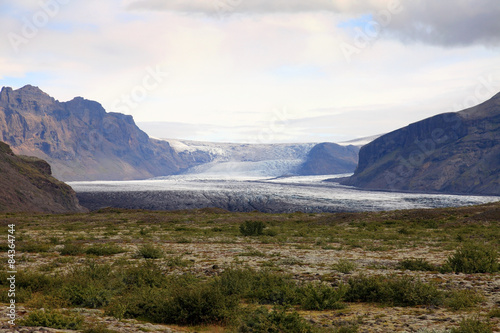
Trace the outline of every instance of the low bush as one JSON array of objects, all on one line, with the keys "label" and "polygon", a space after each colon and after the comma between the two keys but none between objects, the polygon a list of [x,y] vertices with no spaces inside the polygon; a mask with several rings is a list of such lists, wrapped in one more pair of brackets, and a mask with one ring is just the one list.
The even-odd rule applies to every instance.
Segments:
[{"label": "low bush", "polygon": [[345,308],[347,306],[342,301],[347,291],[347,287],[343,284],[336,288],[320,283],[307,283],[299,290],[302,295],[301,300],[301,306],[306,310],[312,310],[319,311]]},{"label": "low bush", "polygon": [[95,261],[89,260],[82,266],[72,270],[63,277],[64,284],[61,290],[61,296],[68,300],[71,305],[92,308],[100,308],[107,305],[112,297],[118,290],[116,284],[120,283],[113,273],[110,265],[103,264],[99,264]]},{"label": "low bush", "polygon": [[39,326],[58,329],[62,329],[77,330],[82,329],[84,320],[82,316],[74,314],[66,313],[55,311],[48,311],[38,310],[33,312],[32,312],[27,316],[19,321],[18,324],[24,326]]},{"label": "low bush", "polygon": [[148,259],[159,259],[163,257],[164,253],[162,249],[153,245],[149,244],[146,244],[139,248],[136,254],[137,256],[138,257]]},{"label": "low bush", "polygon": [[72,305],[77,306],[89,308],[100,308],[107,305],[111,299],[112,293],[110,290],[99,284],[99,285],[90,284],[82,283],[83,284],[72,285],[68,285],[64,287],[63,293],[65,297]]},{"label": "low bush", "polygon": [[107,308],[105,312],[118,318],[142,318],[157,323],[166,324],[189,325],[228,324],[236,315],[239,304],[239,298],[226,295],[212,283],[190,283],[182,286],[183,280],[172,281],[168,288],[134,288],[126,295],[118,299],[113,300]]},{"label": "low bush", "polygon": [[448,257],[446,264],[450,267],[452,271],[465,273],[469,274],[474,273],[494,273],[499,271],[498,252],[495,247],[486,244],[474,243],[467,243],[455,251],[455,253]]},{"label": "low bush", "polygon": [[500,318],[500,308],[495,308],[497,309],[493,309],[488,312],[487,316],[490,318]]},{"label": "low bush", "polygon": [[423,282],[416,278],[408,276],[365,276],[361,275],[348,279],[349,288],[346,294],[346,300],[355,302],[359,301],[364,302],[383,303],[398,306],[436,305],[441,304],[444,296],[443,292],[439,291],[435,285]]},{"label": "low bush", "polygon": [[404,270],[417,271],[438,271],[439,269],[438,267],[421,258],[417,259],[407,259],[403,260],[399,263],[397,267],[400,269]]},{"label": "low bush", "polygon": [[279,274],[271,271],[265,270],[263,271],[255,272],[253,276],[248,275],[251,282],[251,287],[249,291],[245,296],[261,304],[283,305],[288,304],[298,304],[300,299],[296,282],[289,275]]},{"label": "low bush", "polygon": [[257,271],[250,269],[228,269],[221,274],[217,279],[215,283],[222,292],[227,295],[235,295],[262,304],[298,304],[300,300],[297,283],[289,275],[281,274],[267,270]]},{"label": "low bush", "polygon": [[115,244],[98,244],[87,248],[84,252],[88,255],[101,256],[109,256],[121,253],[126,252],[126,250],[119,246]]},{"label": "low bush", "polygon": [[339,259],[338,262],[333,265],[332,268],[337,271],[345,274],[349,274],[356,270],[357,266],[357,264],[353,261],[345,259]]},{"label": "low bush", "polygon": [[66,255],[73,256],[80,255],[84,254],[85,250],[83,246],[81,244],[67,243],[67,245],[66,243],[60,251],[59,251],[61,255]]},{"label": "low bush", "polygon": [[246,221],[246,222],[239,226],[240,233],[244,236],[259,236],[264,234],[264,230],[266,226],[264,222],[260,221]]},{"label": "low bush", "polygon": [[233,296],[224,295],[220,289],[211,284],[207,284],[195,285],[189,288],[178,289],[176,293],[163,304],[163,308],[158,309],[160,316],[157,321],[167,324],[192,325],[222,323],[228,323],[234,316],[239,304],[239,299]]},{"label": "low bush", "polygon": [[446,296],[445,302],[445,306],[455,311],[467,309],[471,308],[484,301],[484,297],[479,293],[473,290],[463,289],[465,290],[456,290],[449,292]]},{"label": "low bush", "polygon": [[318,331],[315,327],[310,324],[296,312],[287,312],[285,308],[274,309],[270,311],[263,307],[246,314],[241,321],[238,332],[243,333],[252,333],[261,332],[278,333],[282,332],[293,333],[313,333]]},{"label": "low bush", "polygon": [[47,243],[30,242],[28,243],[21,243],[19,247],[15,250],[21,251],[19,252],[39,253],[48,252],[50,251],[52,247],[51,245]]},{"label": "low bush", "polygon": [[492,333],[493,331],[492,326],[490,323],[481,321],[478,317],[473,317],[475,318],[466,318],[462,320],[459,324],[459,327],[451,329],[451,333]]},{"label": "low bush", "polygon": [[146,261],[140,265],[128,268],[122,271],[120,278],[125,285],[130,288],[133,287],[137,288],[146,287],[167,287],[168,281],[164,271],[153,261]]}]

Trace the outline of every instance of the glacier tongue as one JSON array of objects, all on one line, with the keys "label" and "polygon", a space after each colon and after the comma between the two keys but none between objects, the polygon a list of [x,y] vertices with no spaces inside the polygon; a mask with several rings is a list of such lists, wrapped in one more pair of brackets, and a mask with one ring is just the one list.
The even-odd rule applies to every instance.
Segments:
[{"label": "glacier tongue", "polygon": [[312,148],[316,145],[315,143],[293,144],[247,144],[202,142],[183,140],[166,139],[172,148],[185,160],[195,164],[196,165],[184,171],[183,174],[200,174],[228,176],[271,177],[276,177],[295,174],[301,164],[303,164]]},{"label": "glacier tongue", "polygon": [[225,177],[233,176],[262,177],[277,177],[287,175],[291,175],[295,173],[297,169],[304,161],[299,159],[300,160],[280,160],[250,161],[214,162],[201,165],[191,168],[184,173],[189,174],[219,175]]}]

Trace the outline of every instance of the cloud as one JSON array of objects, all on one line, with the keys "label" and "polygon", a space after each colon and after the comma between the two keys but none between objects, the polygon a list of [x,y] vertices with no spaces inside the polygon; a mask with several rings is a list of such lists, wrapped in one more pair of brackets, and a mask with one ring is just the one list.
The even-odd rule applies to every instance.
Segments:
[{"label": "cloud", "polygon": [[270,14],[289,13],[326,12],[339,13],[354,19],[368,15],[378,16],[376,14],[391,12],[391,7],[404,9],[391,16],[389,24],[383,27],[383,35],[393,37],[405,43],[414,43],[418,42],[446,47],[476,45],[499,46],[500,40],[500,1],[496,0],[384,0],[355,1],[351,0],[278,0],[272,1],[260,0],[125,0],[124,4],[130,10],[139,10],[162,11],[205,14],[211,16],[227,16],[231,14]]},{"label": "cloud", "polygon": [[411,1],[407,0],[402,3],[404,10],[399,14],[395,16],[393,21],[388,26],[386,30],[404,42],[422,42],[427,44],[445,46],[465,46],[477,44],[492,46],[500,46],[500,2],[496,0],[442,0],[438,1],[430,0]]},{"label": "cloud", "polygon": [[210,1],[204,0],[128,0],[123,2],[129,9],[136,10],[140,9],[145,10],[175,11],[179,12],[212,14],[218,11],[222,11],[238,13],[288,13],[309,12],[322,11],[345,12],[356,12],[356,13],[373,10],[375,8],[383,7],[386,1],[380,0],[355,1],[349,0],[275,0],[271,1],[265,0],[214,0]]}]

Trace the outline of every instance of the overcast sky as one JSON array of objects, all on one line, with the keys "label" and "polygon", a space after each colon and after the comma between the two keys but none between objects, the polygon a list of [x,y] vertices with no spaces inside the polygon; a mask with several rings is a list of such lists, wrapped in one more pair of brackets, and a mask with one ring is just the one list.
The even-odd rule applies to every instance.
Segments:
[{"label": "overcast sky", "polygon": [[435,114],[463,109],[488,99],[500,90],[500,0],[402,0],[398,1],[366,0],[88,0],[0,0],[0,85],[18,88],[28,84],[35,85],[62,102],[80,96],[100,102],[107,111],[130,114],[151,135],[158,137],[231,142],[336,142],[390,131]]}]

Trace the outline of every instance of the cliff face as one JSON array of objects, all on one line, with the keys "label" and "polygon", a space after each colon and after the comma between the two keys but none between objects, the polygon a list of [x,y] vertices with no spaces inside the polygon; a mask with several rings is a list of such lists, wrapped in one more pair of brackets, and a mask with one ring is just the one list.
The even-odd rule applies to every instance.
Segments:
[{"label": "cliff face", "polygon": [[352,173],[356,168],[358,161],[358,156],[359,148],[351,145],[349,146],[342,146],[332,143],[321,143],[313,147],[309,153],[306,160],[300,168],[298,173],[302,175],[324,175],[348,173]]},{"label": "cliff face", "polygon": [[385,135],[362,147],[359,154],[359,164],[353,176],[343,183],[368,189],[396,190],[426,192],[496,195],[500,195],[500,93],[491,99],[475,107],[455,113],[445,113],[426,119]]},{"label": "cliff face", "polygon": [[0,142],[0,212],[33,212],[56,213],[83,212],[87,210],[80,206],[75,193],[69,186],[64,183],[59,181],[51,176],[51,168],[48,163],[35,157],[21,156],[16,156],[7,144]]},{"label": "cliff face", "polygon": [[64,181],[77,180],[118,180],[141,179],[172,174],[187,166],[166,142],[151,139],[136,126],[131,116],[115,113],[107,113],[99,103],[78,97],[68,102],[57,101],[36,87],[28,85],[20,89],[3,88],[0,94],[0,139],[10,144],[15,153],[39,157],[49,162],[56,177]]}]

